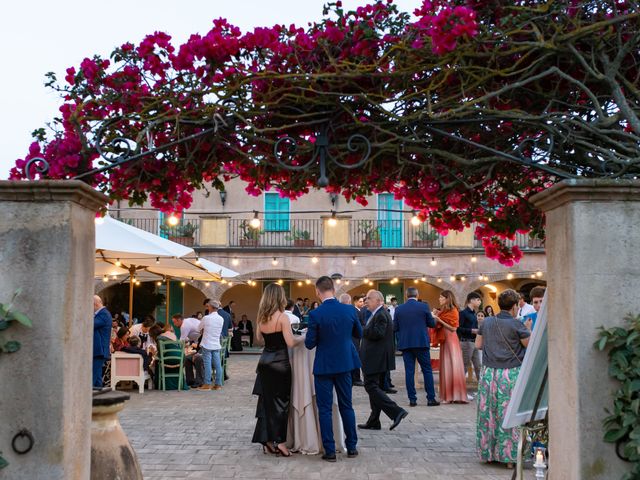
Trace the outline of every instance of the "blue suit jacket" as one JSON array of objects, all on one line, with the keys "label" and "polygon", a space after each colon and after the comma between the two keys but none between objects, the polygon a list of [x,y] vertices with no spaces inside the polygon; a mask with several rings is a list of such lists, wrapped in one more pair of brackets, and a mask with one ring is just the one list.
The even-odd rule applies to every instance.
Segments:
[{"label": "blue suit jacket", "polygon": [[223,326],[221,334],[221,337],[227,337],[228,335],[228,330],[233,327],[232,326],[232,321],[231,314],[226,311],[227,310],[222,309],[218,309],[217,312],[223,319]]},{"label": "blue suit jacket", "polygon": [[394,318],[394,331],[397,335],[397,346],[398,350],[403,350],[413,348],[429,348],[430,342],[427,327],[431,328],[435,328],[436,324],[431,312],[428,304],[409,299],[407,302],[396,307]]},{"label": "blue suit jacket", "polygon": [[348,372],[362,366],[351,337],[362,338],[362,327],[357,315],[357,311],[353,306],[339,303],[336,299],[328,299],[309,314],[308,328],[305,340],[305,346],[309,349],[316,348],[316,352],[313,373],[317,375],[324,375]]},{"label": "blue suit jacket", "polygon": [[111,339],[112,317],[107,309],[103,307],[98,312],[94,313],[93,349],[93,358],[110,358],[110,343]]}]

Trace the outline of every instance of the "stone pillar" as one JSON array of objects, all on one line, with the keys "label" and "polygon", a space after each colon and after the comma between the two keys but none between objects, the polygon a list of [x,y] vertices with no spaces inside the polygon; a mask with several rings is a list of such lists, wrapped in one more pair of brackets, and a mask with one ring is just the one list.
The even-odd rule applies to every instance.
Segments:
[{"label": "stone pillar", "polygon": [[640,181],[589,180],[564,181],[531,198],[533,202],[546,213],[547,253],[549,301],[549,370],[550,478],[556,480],[602,480],[620,478],[628,466],[616,457],[613,445],[603,442],[602,420],[606,415],[604,408],[612,408],[612,394],[617,384],[609,378],[607,356],[593,348],[599,326],[611,327],[625,324],[623,318],[628,312],[640,313],[640,263],[637,258],[637,250],[640,243]]},{"label": "stone pillar", "polygon": [[[80,181],[50,181],[20,182],[0,181],[0,303],[7,303],[16,289],[23,289],[14,306],[32,319],[33,329],[12,325],[0,334],[4,340],[18,340],[23,346],[15,353],[0,355],[0,451],[9,464],[0,474],[3,479],[61,479],[84,480],[90,477],[90,436],[92,397],[91,380],[93,328],[93,280],[95,245],[94,215],[106,202],[107,198]],[[14,453],[11,446],[12,438],[23,429],[29,430],[34,441],[32,450],[24,455]]]}]

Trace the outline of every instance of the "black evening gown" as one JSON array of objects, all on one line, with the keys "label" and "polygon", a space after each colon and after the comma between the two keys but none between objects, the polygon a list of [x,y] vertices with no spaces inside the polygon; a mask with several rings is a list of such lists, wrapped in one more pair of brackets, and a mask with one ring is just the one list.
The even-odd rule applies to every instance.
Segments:
[{"label": "black evening gown", "polygon": [[252,442],[264,444],[268,442],[284,443],[286,439],[292,380],[291,373],[291,367],[286,343],[282,332],[274,332],[269,334],[263,334],[265,345],[257,367],[257,376],[253,391],[253,395],[259,395],[256,413],[257,422],[253,436]]}]

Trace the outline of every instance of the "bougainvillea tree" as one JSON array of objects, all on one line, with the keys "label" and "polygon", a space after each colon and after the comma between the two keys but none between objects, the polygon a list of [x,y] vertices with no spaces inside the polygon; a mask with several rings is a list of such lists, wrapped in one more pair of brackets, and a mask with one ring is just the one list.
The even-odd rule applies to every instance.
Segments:
[{"label": "bougainvillea tree", "polygon": [[174,47],[168,34],[155,32],[136,45],[127,43],[115,49],[110,58],[88,57],[76,68],[70,67],[62,85],[52,76],[50,84],[65,98],[53,134],[40,130],[26,157],[17,161],[11,177],[24,179],[26,163],[39,156],[49,161],[48,178],[70,178],[129,155],[152,150],[154,154],[84,178],[114,199],[127,199],[135,205],[147,201],[166,212],[188,208],[195,189],[210,186],[221,188],[225,179],[238,175],[252,195],[273,188],[294,199],[317,186],[320,165],[316,160],[297,172],[282,167],[281,161],[293,167],[305,165],[318,147],[327,144],[329,156],[354,169],[329,167],[324,188],[361,203],[371,192],[392,192],[442,233],[474,224],[488,255],[508,265],[518,261],[522,252],[503,243],[519,231],[543,238],[543,215],[530,204],[529,197],[565,177],[634,177],[640,171],[640,28],[639,3],[625,0],[606,1],[464,0],[454,2],[426,1],[412,14],[398,11],[391,1],[377,2],[346,12],[339,1],[326,6],[321,19],[305,28],[281,25],[244,32],[220,18],[206,35],[193,34],[185,44]]}]

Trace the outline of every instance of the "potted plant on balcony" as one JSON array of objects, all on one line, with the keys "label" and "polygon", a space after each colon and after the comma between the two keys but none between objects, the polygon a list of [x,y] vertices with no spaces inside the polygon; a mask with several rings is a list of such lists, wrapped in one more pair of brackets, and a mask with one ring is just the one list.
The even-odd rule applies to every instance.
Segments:
[{"label": "potted plant on balcony", "polygon": [[417,238],[413,239],[412,244],[413,247],[424,248],[430,248],[434,246],[436,242],[439,238],[439,234],[434,230],[428,230],[423,226],[414,233]]},{"label": "potted plant on balcony", "polygon": [[195,233],[198,228],[197,225],[190,223],[185,223],[185,224],[173,226],[163,225],[160,226],[160,232],[171,241],[187,246],[193,246],[195,242],[194,237]]},{"label": "potted plant on balcony", "polygon": [[240,234],[239,237],[239,245],[242,247],[257,247],[259,242],[259,237],[261,233],[259,229],[251,227],[249,221],[244,220],[238,225]]},{"label": "potted plant on balcony", "polygon": [[310,232],[306,230],[299,230],[294,228],[291,232],[291,234],[285,238],[289,241],[293,241],[294,247],[313,247],[315,243],[315,240],[311,238]]},{"label": "potted plant on balcony", "polygon": [[370,220],[364,220],[359,223],[358,231],[363,234],[362,243],[362,247],[367,248],[380,248],[382,244],[380,231],[382,227],[374,221]]},{"label": "potted plant on balcony", "polygon": [[543,249],[545,246],[545,239],[542,239],[538,237],[533,237],[529,236],[528,241],[528,248],[533,249]]}]

